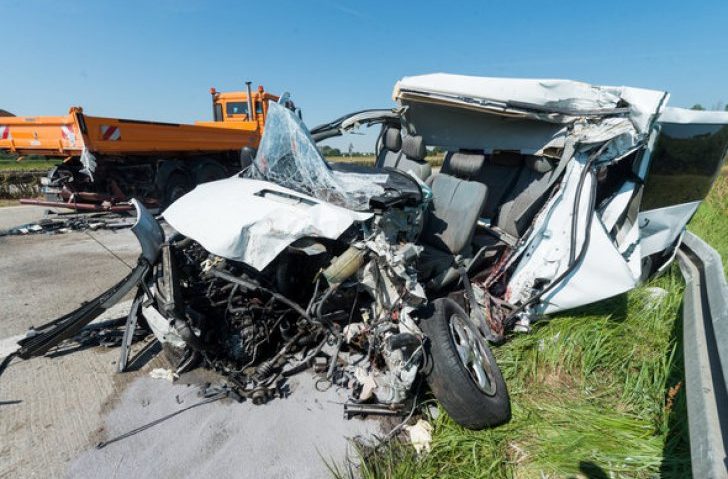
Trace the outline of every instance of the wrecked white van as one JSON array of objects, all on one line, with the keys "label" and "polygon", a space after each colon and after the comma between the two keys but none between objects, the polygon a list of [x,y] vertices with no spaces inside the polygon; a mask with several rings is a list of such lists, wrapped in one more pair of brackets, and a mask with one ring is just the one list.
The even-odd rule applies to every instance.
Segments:
[{"label": "wrecked white van", "polygon": [[[287,376],[317,364],[324,383],[351,388],[351,404],[369,411],[399,411],[423,379],[454,420],[473,430],[499,424],[510,419],[508,391],[488,345],[501,342],[515,331],[526,331],[539,315],[570,309],[627,291],[671,261],[686,225],[713,182],[728,149],[728,114],[668,108],[666,92],[624,87],[605,87],[570,81],[485,78],[435,74],[401,79],[394,88],[395,109],[357,112],[309,131],[292,110],[270,104],[265,134],[255,158],[238,176],[198,186],[164,211],[164,218],[178,234],[166,240],[155,220],[140,206],[136,232],[144,249],[136,270],[113,289],[20,342],[20,357],[35,355],[76,331],[127,290],[140,285],[126,328],[129,332],[141,317],[174,358],[180,371],[202,364],[225,374],[243,396],[260,403],[276,395]],[[315,142],[372,125],[380,126],[375,167],[327,163]],[[426,160],[427,146],[447,151],[441,170],[434,173]]]}]

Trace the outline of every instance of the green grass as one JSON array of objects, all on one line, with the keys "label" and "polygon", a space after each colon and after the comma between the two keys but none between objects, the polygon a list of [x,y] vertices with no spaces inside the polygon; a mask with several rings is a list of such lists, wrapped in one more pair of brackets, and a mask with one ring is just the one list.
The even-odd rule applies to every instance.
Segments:
[{"label": "green grass", "polygon": [[706,200],[701,206],[689,225],[689,229],[702,238],[715,248],[722,256],[724,271],[728,274],[728,166],[723,168],[711,192],[708,196]]},{"label": "green grass", "polygon": [[[367,478],[463,478],[624,477],[637,478],[660,477],[682,478],[691,476],[681,339],[682,331],[680,307],[684,281],[674,264],[667,273],[628,293],[566,314],[557,315],[535,326],[531,334],[517,336],[495,351],[512,399],[513,420],[505,426],[476,432],[459,427],[443,411],[434,421],[432,452],[418,459],[408,444],[396,442],[375,452],[363,450],[362,475]],[[710,194],[690,224],[690,229],[707,240],[723,255],[724,265],[728,256],[728,170],[724,170]],[[655,286],[666,290],[667,294],[659,300],[650,293]]]},{"label": "green grass", "polygon": [[418,460],[406,445],[397,445],[366,461],[365,477],[567,477],[592,474],[600,470],[615,477],[651,477],[661,472],[667,477],[685,477],[690,467],[684,420],[684,392],[680,385],[674,398],[668,392],[680,382],[681,373],[678,350],[679,313],[682,285],[679,273],[673,271],[650,283],[670,291],[667,296],[656,302],[644,288],[568,315],[559,315],[535,328],[533,334],[517,336],[495,352],[508,385],[513,407],[513,419],[507,425],[490,430],[475,432],[459,427],[443,413],[434,422],[432,453]]},{"label": "green grass", "polygon": [[18,198],[38,196],[39,192],[38,174],[44,173],[51,169],[52,167],[61,163],[61,159],[48,159],[43,157],[33,156],[24,157],[21,161],[17,161],[17,157],[0,152],[0,207],[9,206],[16,204]]},{"label": "green grass", "polygon": [[17,157],[10,156],[0,153],[0,172],[7,171],[45,171],[62,162],[60,159],[49,159],[42,157],[26,157],[20,161],[17,161]]}]

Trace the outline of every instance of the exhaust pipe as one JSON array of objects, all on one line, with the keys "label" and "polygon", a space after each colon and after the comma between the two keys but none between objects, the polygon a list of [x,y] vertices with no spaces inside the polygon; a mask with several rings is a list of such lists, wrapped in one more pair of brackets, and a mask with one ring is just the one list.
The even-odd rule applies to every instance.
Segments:
[{"label": "exhaust pipe", "polygon": [[246,83],[247,94],[248,112],[248,116],[252,121],[256,121],[256,116],[255,111],[253,107],[252,93],[251,86],[251,82],[246,80],[245,85]]}]

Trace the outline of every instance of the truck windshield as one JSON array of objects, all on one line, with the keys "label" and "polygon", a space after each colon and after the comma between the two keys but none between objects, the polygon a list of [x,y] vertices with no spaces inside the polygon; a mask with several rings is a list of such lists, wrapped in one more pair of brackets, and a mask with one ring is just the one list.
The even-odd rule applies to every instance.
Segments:
[{"label": "truck windshield", "polygon": [[369,209],[369,198],[384,194],[383,184],[387,182],[388,174],[365,174],[333,171],[322,156],[305,125],[292,111],[274,102],[269,102],[265,131],[252,167],[248,171],[249,176],[269,181],[321,200],[347,208],[361,211]]},{"label": "truck windshield", "polygon": [[235,115],[247,115],[248,111],[247,102],[228,102],[226,105],[226,113],[228,116]]}]

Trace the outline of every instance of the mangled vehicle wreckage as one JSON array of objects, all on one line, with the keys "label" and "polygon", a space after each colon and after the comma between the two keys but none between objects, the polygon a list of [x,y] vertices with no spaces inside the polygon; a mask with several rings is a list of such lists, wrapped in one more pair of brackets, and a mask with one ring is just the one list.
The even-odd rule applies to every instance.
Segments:
[{"label": "mangled vehicle wreckage", "polygon": [[[410,396],[419,378],[426,378],[435,396],[457,423],[476,429],[503,423],[510,417],[509,393],[488,344],[497,344],[514,331],[527,331],[535,318],[626,292],[670,261],[686,224],[707,192],[727,151],[728,131],[726,115],[666,108],[665,92],[622,87],[599,87],[571,81],[494,79],[439,74],[405,78],[395,86],[396,109],[361,111],[309,131],[294,113],[280,105],[270,104],[265,136],[253,161],[234,177],[198,186],[162,213],[176,233],[167,240],[155,219],[139,203],[135,230],[143,249],[137,268],[126,279],[100,297],[21,340],[19,357],[37,355],[75,332],[132,288],[139,287],[127,324],[127,331],[142,317],[182,371],[201,364],[226,374],[241,394],[261,403],[275,394],[277,382],[325,357],[330,359],[321,369],[326,382],[351,387],[351,403],[398,406]],[[372,124],[380,127],[375,168],[326,162],[315,143]],[[433,174],[426,160],[426,144],[448,151],[440,172]]]}]

